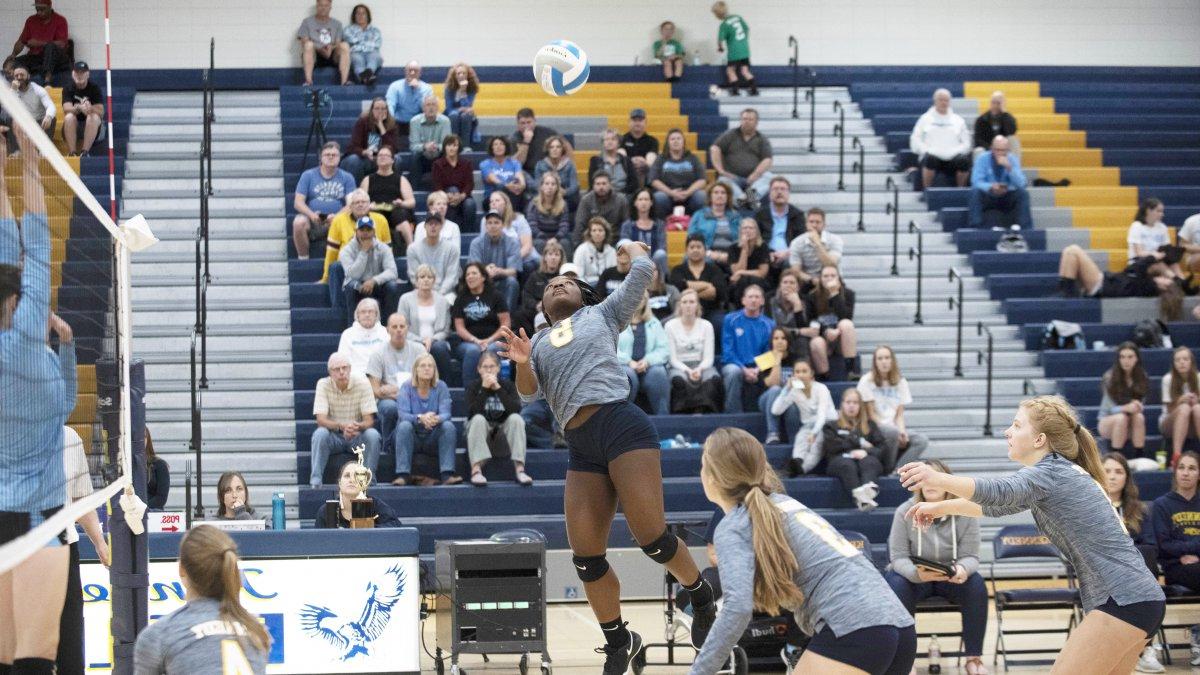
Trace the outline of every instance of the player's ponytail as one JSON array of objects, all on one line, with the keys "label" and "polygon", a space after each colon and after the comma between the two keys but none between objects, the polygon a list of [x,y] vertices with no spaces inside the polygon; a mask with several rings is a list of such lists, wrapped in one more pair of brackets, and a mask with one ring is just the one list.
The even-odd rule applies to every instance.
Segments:
[{"label": "player's ponytail", "polygon": [[225,621],[243,627],[249,640],[260,651],[268,651],[271,640],[269,634],[257,617],[242,606],[240,600],[242,581],[236,544],[228,534],[211,526],[199,525],[186,533],[180,545],[180,564],[187,577],[191,590],[202,596],[218,601],[220,605],[220,616]]},{"label": "player's ponytail", "polygon": [[782,513],[769,498],[770,494],[783,491],[780,481],[769,465],[763,448],[756,439],[744,430],[723,426],[714,431],[705,442],[702,471],[708,483],[727,499],[745,505],[751,522],[752,542],[755,558],[753,601],[756,609],[776,616],[782,608],[797,607],[804,597],[794,580],[799,567],[786,536]]},{"label": "player's ponytail", "polygon": [[1102,486],[1107,482],[1097,445],[1094,438],[1088,429],[1079,423],[1074,409],[1061,396],[1039,396],[1022,402],[1020,406],[1026,410],[1035,431],[1046,435],[1050,449],[1075,463],[1081,467]]}]

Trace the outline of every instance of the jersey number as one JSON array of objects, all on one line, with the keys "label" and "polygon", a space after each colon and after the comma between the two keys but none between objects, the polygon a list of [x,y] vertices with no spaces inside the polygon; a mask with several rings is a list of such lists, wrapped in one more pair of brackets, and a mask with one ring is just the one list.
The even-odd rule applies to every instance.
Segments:
[{"label": "jersey number", "polygon": [[829,523],[816,514],[808,511],[801,511],[796,514],[796,520],[807,528],[837,552],[845,557],[851,557],[860,553],[857,548],[829,525]]},{"label": "jersey number", "polygon": [[744,26],[741,21],[730,22],[733,33],[734,40],[739,41],[746,40],[746,35],[744,30]]},{"label": "jersey number", "polygon": [[573,327],[571,318],[567,318],[561,322],[559,326],[553,329],[550,334],[550,342],[553,347],[560,348],[570,343],[573,339]]},{"label": "jersey number", "polygon": [[238,640],[232,639],[223,639],[221,643],[222,671],[223,675],[254,675],[254,671],[249,662]]}]

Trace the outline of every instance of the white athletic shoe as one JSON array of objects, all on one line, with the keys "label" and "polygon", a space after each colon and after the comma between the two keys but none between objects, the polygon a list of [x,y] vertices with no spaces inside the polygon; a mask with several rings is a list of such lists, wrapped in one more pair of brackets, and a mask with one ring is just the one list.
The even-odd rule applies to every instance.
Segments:
[{"label": "white athletic shoe", "polygon": [[851,491],[851,495],[855,499],[857,507],[860,511],[868,511],[872,510],[878,506],[877,502],[873,499],[869,485],[861,485]]},{"label": "white athletic shoe", "polygon": [[1135,667],[1136,671],[1142,673],[1161,673],[1165,672],[1165,668],[1159,661],[1157,657],[1157,652],[1153,645],[1147,645],[1140,657]]}]

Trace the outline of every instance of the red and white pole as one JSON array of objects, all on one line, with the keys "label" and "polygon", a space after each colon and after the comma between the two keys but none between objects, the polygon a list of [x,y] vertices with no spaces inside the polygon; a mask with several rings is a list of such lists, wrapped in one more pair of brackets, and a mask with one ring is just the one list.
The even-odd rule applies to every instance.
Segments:
[{"label": "red and white pole", "polygon": [[105,0],[104,5],[105,14],[104,19],[105,48],[106,56],[106,105],[108,154],[109,168],[110,216],[114,223],[118,223],[117,200],[115,189],[115,164],[112,95],[111,39],[110,26],[109,0]]}]

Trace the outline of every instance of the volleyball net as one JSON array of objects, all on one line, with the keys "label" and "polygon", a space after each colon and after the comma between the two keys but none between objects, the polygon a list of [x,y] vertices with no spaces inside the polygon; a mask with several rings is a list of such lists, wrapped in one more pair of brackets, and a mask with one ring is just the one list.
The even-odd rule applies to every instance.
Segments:
[{"label": "volleyball net", "polygon": [[86,118],[65,122],[60,90],[46,89],[58,112],[37,120],[8,84],[0,82],[0,159],[0,294],[20,278],[15,310],[0,306],[0,475],[0,510],[34,514],[26,524],[21,518],[0,541],[0,573],[9,570],[52,541],[84,515],[99,509],[102,520],[109,513],[104,504],[131,485],[133,444],[142,431],[134,428],[130,409],[131,317],[130,254],[155,242],[140,216],[118,226],[109,212],[111,167],[100,160],[64,156],[64,131],[83,133]]}]

